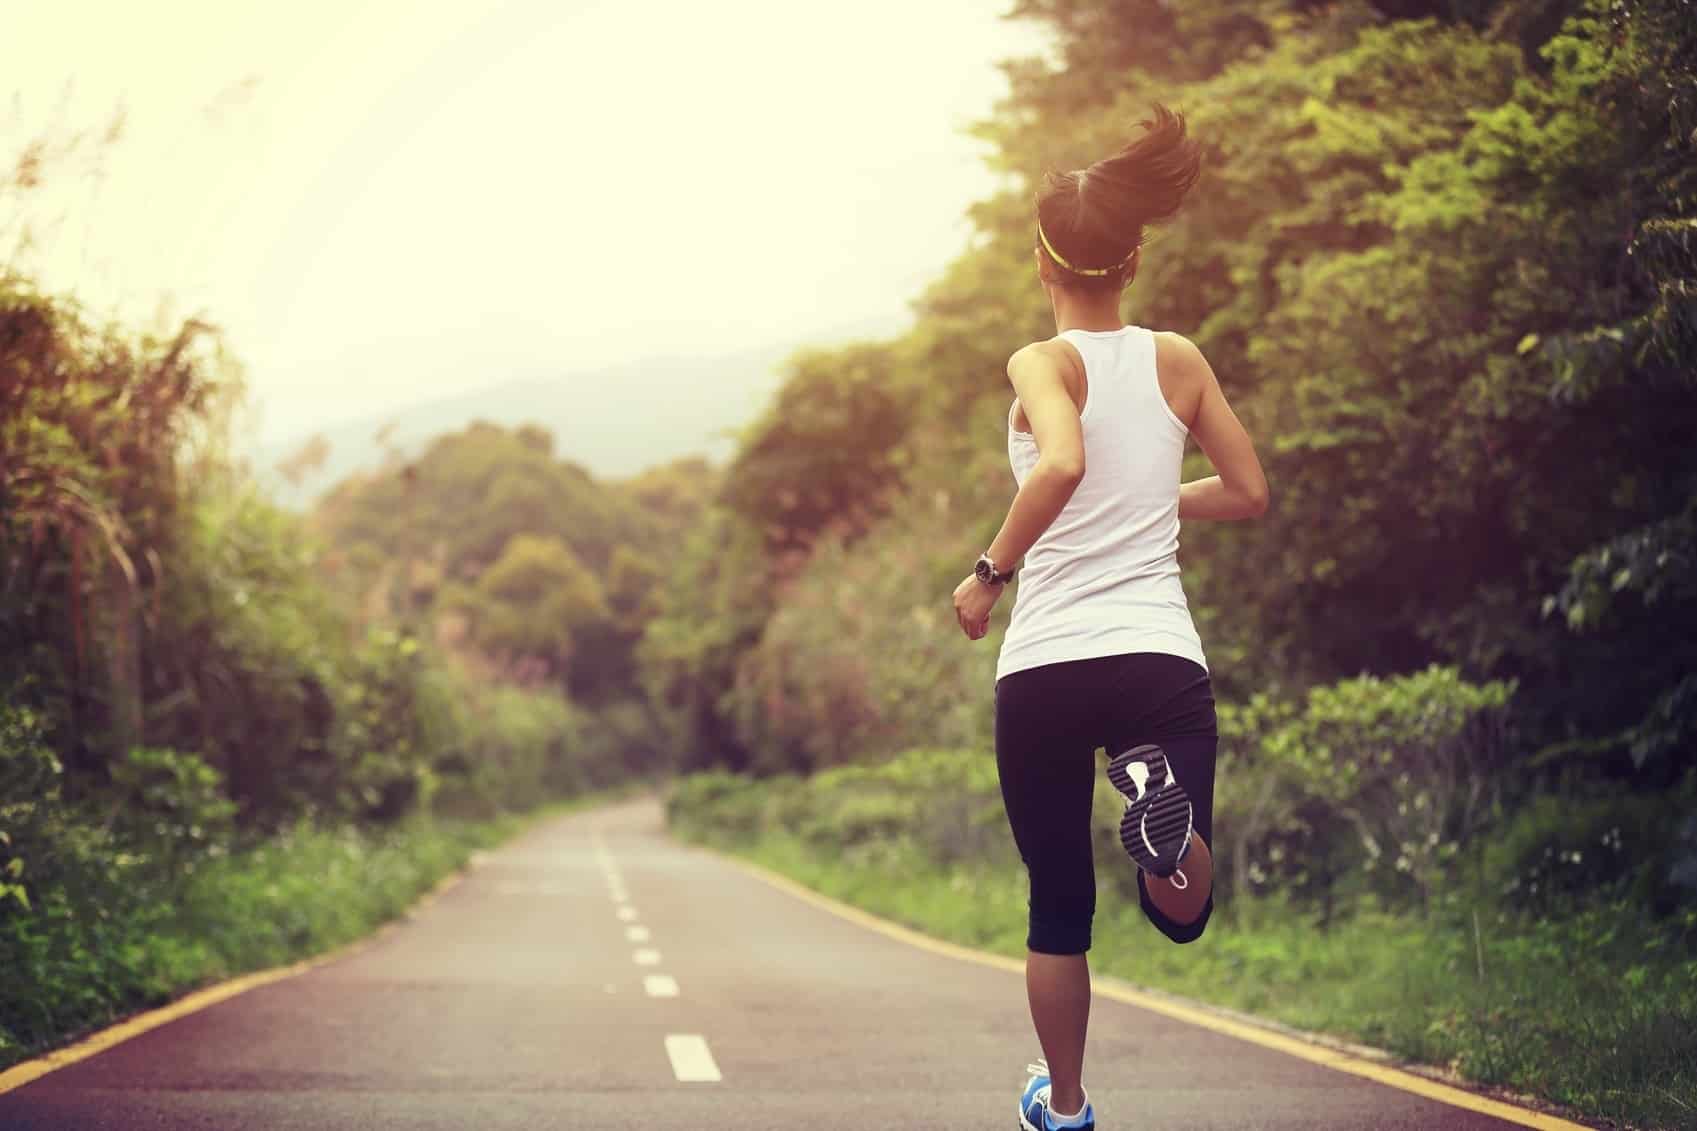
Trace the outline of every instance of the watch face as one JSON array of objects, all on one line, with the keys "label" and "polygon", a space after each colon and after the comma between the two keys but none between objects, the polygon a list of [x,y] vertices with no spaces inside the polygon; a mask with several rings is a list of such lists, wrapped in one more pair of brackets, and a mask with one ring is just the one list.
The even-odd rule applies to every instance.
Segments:
[{"label": "watch face", "polygon": [[990,583],[993,576],[993,567],[989,559],[980,557],[975,566],[975,573],[978,579],[986,583]]}]

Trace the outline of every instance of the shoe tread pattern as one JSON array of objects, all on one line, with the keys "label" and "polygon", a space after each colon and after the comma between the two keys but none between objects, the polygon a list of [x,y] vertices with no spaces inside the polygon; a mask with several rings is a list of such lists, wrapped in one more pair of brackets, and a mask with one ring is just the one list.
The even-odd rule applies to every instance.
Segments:
[{"label": "shoe tread pattern", "polygon": [[[1110,781],[1129,801],[1120,826],[1120,840],[1125,851],[1140,868],[1158,877],[1170,876],[1176,871],[1188,851],[1191,839],[1193,814],[1191,802],[1181,786],[1173,782],[1165,754],[1158,746],[1145,744],[1120,753],[1110,760],[1108,774]],[[1142,763],[1148,772],[1141,796],[1130,767],[1135,763]]]}]

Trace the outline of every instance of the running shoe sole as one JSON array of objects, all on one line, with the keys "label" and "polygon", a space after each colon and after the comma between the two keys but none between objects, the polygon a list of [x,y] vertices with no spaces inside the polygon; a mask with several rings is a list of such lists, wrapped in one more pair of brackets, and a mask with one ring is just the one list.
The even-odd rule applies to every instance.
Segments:
[{"label": "running shoe sole", "polygon": [[1114,755],[1108,764],[1108,778],[1128,802],[1120,824],[1120,840],[1125,851],[1141,869],[1158,877],[1171,877],[1191,847],[1193,811],[1187,793],[1173,780],[1164,750],[1148,743]]}]

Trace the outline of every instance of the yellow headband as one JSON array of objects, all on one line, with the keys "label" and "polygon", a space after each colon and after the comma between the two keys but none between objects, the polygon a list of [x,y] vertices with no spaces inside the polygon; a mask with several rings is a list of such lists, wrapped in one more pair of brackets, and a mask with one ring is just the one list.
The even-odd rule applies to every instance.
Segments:
[{"label": "yellow headband", "polygon": [[1052,245],[1043,230],[1040,215],[1037,220],[1037,230],[1041,244],[1050,257],[1062,268],[1074,274],[1087,277],[1103,277],[1123,268],[1136,253],[1136,249],[1117,265],[1104,268],[1083,268],[1075,266],[1063,257]]}]

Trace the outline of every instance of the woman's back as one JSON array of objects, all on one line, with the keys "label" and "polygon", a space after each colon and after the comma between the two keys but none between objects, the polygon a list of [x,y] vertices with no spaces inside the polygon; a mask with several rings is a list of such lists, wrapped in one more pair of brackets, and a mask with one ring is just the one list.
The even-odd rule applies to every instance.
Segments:
[{"label": "woman's back", "polygon": [[[1065,330],[1058,336],[1077,350],[1084,364],[1087,391],[1080,413],[1087,471],[1062,511],[1027,553],[1018,583],[1012,622],[1002,646],[996,677],[1050,663],[1135,652],[1161,652],[1207,664],[1181,586],[1177,561],[1179,484],[1187,430],[1166,401],[1157,373],[1155,335],[1142,327],[1127,326],[1115,331]],[[1010,412],[1008,450],[1016,480],[1023,484],[1039,458],[1034,436],[1016,428]]]}]

